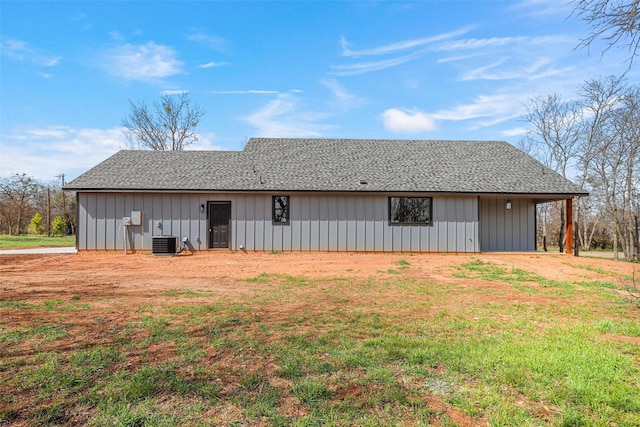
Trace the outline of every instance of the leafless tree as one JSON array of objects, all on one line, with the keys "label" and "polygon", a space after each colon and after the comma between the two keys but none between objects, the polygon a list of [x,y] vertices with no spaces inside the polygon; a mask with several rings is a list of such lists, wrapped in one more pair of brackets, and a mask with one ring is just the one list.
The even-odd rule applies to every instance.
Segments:
[{"label": "leafless tree", "polygon": [[612,127],[613,112],[626,87],[625,80],[614,76],[609,76],[604,78],[590,80],[585,82],[580,92],[580,104],[582,111],[582,120],[580,144],[577,163],[578,181],[580,186],[589,190],[591,194],[589,198],[580,198],[576,204],[579,235],[579,239],[582,249],[590,248],[593,237],[606,212],[605,205],[605,197],[600,180],[596,179],[591,166],[594,158],[601,149],[603,140],[614,134]]},{"label": "leafless tree", "polygon": [[135,149],[147,148],[153,150],[182,150],[187,146],[198,140],[196,130],[200,120],[206,114],[198,105],[192,106],[187,92],[183,92],[179,95],[164,95],[159,102],[155,102],[151,111],[144,102],[138,104],[130,101],[131,110],[129,115],[121,122],[130,148]]},{"label": "leafless tree", "polygon": [[15,174],[8,178],[4,178],[0,180],[0,216],[2,223],[3,232],[18,235],[26,231],[30,219],[35,213],[35,200],[42,186],[37,180],[24,174]]},{"label": "leafless tree", "polygon": [[574,0],[574,14],[587,23],[590,27],[590,33],[586,38],[582,39],[579,46],[590,48],[596,40],[601,39],[606,43],[605,52],[615,46],[626,48],[629,52],[629,68],[638,54],[640,43],[640,15],[639,6],[640,0]]},{"label": "leafless tree", "polygon": [[[538,152],[538,157],[549,167],[566,177],[568,169],[575,158],[579,147],[582,112],[578,103],[571,101],[564,101],[557,93],[545,97],[539,96],[530,99],[525,106],[527,111],[525,119],[533,126],[527,137]],[[560,231],[558,237],[558,244],[560,252],[564,252],[565,230],[564,218],[565,206],[564,202],[559,202],[560,216]],[[542,237],[546,242],[546,236]]]},{"label": "leafless tree", "polygon": [[635,256],[635,205],[640,196],[638,175],[640,171],[640,88],[636,87],[629,90],[621,100],[620,106],[616,111],[614,124],[616,132],[613,141],[605,147],[602,153],[602,159],[598,163],[601,178],[606,184],[607,205],[613,218],[614,234],[614,245],[619,241],[624,253],[625,259],[632,260]]},{"label": "leafless tree", "polygon": [[612,229],[614,258],[619,260],[618,247],[622,247],[626,260],[634,259],[637,238],[635,218],[637,214],[640,180],[638,176],[640,171],[640,87],[626,85],[624,81],[611,77],[587,82],[583,88],[584,106],[587,116],[581,156],[584,178],[591,186],[595,196],[601,201],[602,212]]}]

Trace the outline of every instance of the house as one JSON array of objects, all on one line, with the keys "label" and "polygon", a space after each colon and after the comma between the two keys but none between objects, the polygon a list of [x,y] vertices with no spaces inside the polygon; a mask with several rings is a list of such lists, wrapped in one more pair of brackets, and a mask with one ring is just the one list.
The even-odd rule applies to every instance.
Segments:
[{"label": "house", "polygon": [[77,193],[77,250],[151,250],[156,236],[175,236],[194,250],[307,251],[438,252],[534,251],[536,247],[536,204],[588,195],[586,191],[506,142],[481,141],[308,139],[251,138],[243,151],[120,151],[71,182],[64,188]]}]

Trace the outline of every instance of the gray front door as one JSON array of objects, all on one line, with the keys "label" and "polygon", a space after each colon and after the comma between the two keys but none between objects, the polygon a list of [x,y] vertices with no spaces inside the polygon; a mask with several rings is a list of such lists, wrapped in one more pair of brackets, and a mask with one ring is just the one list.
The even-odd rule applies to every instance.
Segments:
[{"label": "gray front door", "polygon": [[208,210],[209,214],[209,248],[229,248],[230,234],[231,202],[209,202]]}]

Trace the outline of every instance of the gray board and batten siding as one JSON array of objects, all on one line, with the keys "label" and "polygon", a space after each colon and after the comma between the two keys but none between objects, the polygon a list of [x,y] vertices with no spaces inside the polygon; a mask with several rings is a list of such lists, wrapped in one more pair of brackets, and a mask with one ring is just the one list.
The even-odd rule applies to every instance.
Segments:
[{"label": "gray board and batten siding", "polygon": [[[589,195],[586,191],[504,141],[443,141],[252,138],[243,151],[120,151],[66,185],[65,190],[76,192],[78,201],[77,246],[79,250],[115,250],[128,249],[151,251],[153,236],[187,237],[190,249],[201,250],[225,246],[209,234],[211,202],[229,202],[228,250],[285,251],[479,252],[484,251],[535,251],[535,207],[538,203]],[[432,197],[432,221],[428,224],[399,224],[389,222],[390,197]],[[273,223],[272,196],[289,196],[290,217],[288,224]],[[123,218],[142,211],[142,225],[123,226]],[[510,199],[512,208],[505,209],[505,201]]]},{"label": "gray board and batten siding", "polygon": [[[433,224],[393,225],[389,223],[388,208],[388,197],[384,195],[290,194],[290,224],[273,224],[271,194],[238,194],[80,193],[78,198],[78,250],[122,250],[125,246],[125,230],[121,217],[130,215],[132,211],[142,211],[142,225],[126,227],[128,250],[151,250],[153,236],[166,236],[187,237],[193,250],[209,250],[209,228],[207,210],[201,212],[200,206],[213,202],[230,202],[231,210],[229,250],[282,251],[356,251],[379,252],[476,252],[480,251],[478,211],[478,197],[433,196]],[[512,232],[510,238],[520,241],[527,241],[529,236],[514,236]],[[514,214],[519,204],[514,202]]]}]

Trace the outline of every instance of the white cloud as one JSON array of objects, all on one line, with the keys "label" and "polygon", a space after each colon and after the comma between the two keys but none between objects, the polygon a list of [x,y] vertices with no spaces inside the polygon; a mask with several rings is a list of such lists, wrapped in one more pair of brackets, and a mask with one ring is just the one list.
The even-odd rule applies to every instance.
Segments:
[{"label": "white cloud", "polygon": [[208,133],[204,134],[198,133],[197,136],[198,140],[192,144],[187,146],[184,150],[209,150],[218,151],[227,150],[223,146],[213,143],[216,137],[215,133]]},{"label": "white cloud", "polygon": [[185,94],[190,92],[188,90],[176,89],[171,89],[169,90],[165,90],[160,93],[163,95],[180,95]]},{"label": "white cloud", "polygon": [[395,55],[407,51],[409,52],[401,56],[397,56],[382,60],[330,66],[332,70],[331,74],[341,76],[346,76],[362,74],[394,67],[423,57],[429,50],[429,45],[445,40],[462,35],[470,31],[473,27],[467,27],[460,29],[430,37],[406,40],[372,48],[359,50],[353,50],[349,48],[349,44],[344,37],[341,38],[340,43],[342,47],[342,55],[346,57],[376,56],[385,55]]},{"label": "white cloud", "polygon": [[384,124],[385,129],[395,132],[406,133],[417,133],[429,131],[436,129],[436,124],[434,118],[427,113],[416,110],[387,109],[380,116]]},{"label": "white cloud", "polygon": [[368,49],[358,50],[352,50],[348,48],[349,44],[344,37],[341,37],[340,43],[342,47],[342,51],[343,56],[360,56],[381,55],[385,55],[416,48],[462,35],[467,33],[473,28],[469,27],[465,27],[460,29],[434,36],[424,38],[407,40],[399,42]]},{"label": "white cloud", "polygon": [[566,66],[559,65],[576,44],[575,39],[562,35],[557,36],[511,37],[459,40],[439,45],[436,49],[441,52],[458,52],[466,50],[472,51],[470,55],[463,54],[438,60],[438,63],[455,62],[454,66],[459,70],[459,80],[464,81],[484,80],[489,81],[498,81],[511,80],[530,81],[558,75],[572,71],[573,63]]},{"label": "white cloud", "polygon": [[524,127],[517,127],[515,128],[507,129],[501,132],[501,135],[505,137],[510,137],[526,135],[528,132],[530,130]]},{"label": "white cloud", "polygon": [[22,135],[14,135],[13,137],[17,139],[21,139],[38,140],[45,139],[49,140],[54,139],[58,140],[69,136],[73,131],[71,127],[65,126],[52,126],[47,128],[41,129],[28,129],[24,130]]},{"label": "white cloud", "polygon": [[[2,136],[0,144],[2,155],[1,171],[3,176],[8,176],[15,173],[23,173],[44,181],[48,181],[63,172],[69,179],[73,179],[124,147],[126,141],[121,128],[104,129],[86,128],[77,129],[67,126],[52,126],[43,128],[14,129],[10,134]],[[11,159],[10,163],[5,159]]]},{"label": "white cloud", "polygon": [[349,109],[363,104],[366,102],[361,98],[357,97],[357,96],[350,93],[340,84],[334,79],[330,80],[320,80],[320,83],[327,87],[331,92],[336,100],[332,104],[337,107],[343,109]]},{"label": "white cloud", "polygon": [[56,56],[44,53],[37,49],[30,46],[27,42],[16,39],[3,37],[0,43],[0,51],[2,55],[19,61],[25,61],[37,65],[47,67],[53,67],[59,65],[61,60],[61,56]]},{"label": "white cloud", "polygon": [[526,42],[531,39],[525,37],[494,37],[490,38],[484,38],[480,39],[476,38],[456,40],[439,44],[434,50],[438,51],[475,50],[483,48],[489,48],[502,47],[506,45]]},{"label": "white cloud", "polygon": [[256,135],[267,137],[318,137],[331,127],[320,123],[320,121],[326,118],[325,114],[313,112],[305,111],[300,108],[298,100],[289,94],[280,94],[276,99],[269,102],[263,107],[248,116],[245,120],[250,124],[256,128]]},{"label": "white cloud", "polygon": [[182,69],[183,63],[177,59],[177,53],[170,47],[150,42],[142,45],[124,44],[120,45],[113,48],[109,51],[104,59],[103,67],[111,74],[128,80],[143,81],[156,80],[182,73]]},{"label": "white cloud", "polygon": [[278,91],[270,90],[221,90],[217,91],[212,91],[209,93],[214,94],[279,94],[279,92]]},{"label": "white cloud", "polygon": [[210,68],[221,67],[230,65],[229,63],[225,62],[217,62],[213,61],[204,64],[198,65],[199,68],[203,68],[206,69]]},{"label": "white cloud", "polygon": [[494,95],[481,95],[476,98],[473,103],[467,104],[461,104],[451,109],[440,110],[432,115],[438,120],[460,121],[488,117],[514,117],[520,114],[521,107],[517,109],[518,111],[514,113],[514,101],[519,103],[519,100],[511,94],[498,94]]},{"label": "white cloud", "polygon": [[455,62],[462,61],[475,58],[483,54],[479,53],[474,53],[472,54],[464,55],[450,56],[452,57],[442,58],[437,60],[437,63],[442,63]]},{"label": "white cloud", "polygon": [[124,41],[125,39],[125,37],[119,32],[115,30],[108,33],[111,39],[118,41]]},{"label": "white cloud", "polygon": [[397,66],[424,56],[424,51],[419,51],[403,56],[385,60],[370,62],[365,62],[348,65],[343,65],[331,66],[331,70],[335,70],[330,74],[344,76],[356,75],[385,69]]},{"label": "white cloud", "polygon": [[201,44],[213,49],[217,50],[221,50],[227,45],[227,41],[220,37],[202,32],[194,32],[186,37],[189,40]]},{"label": "white cloud", "polygon": [[547,0],[522,0],[518,2],[514,2],[509,9],[519,14],[520,16],[547,20],[553,17],[557,17],[564,20],[571,13],[573,2],[569,1]]}]

